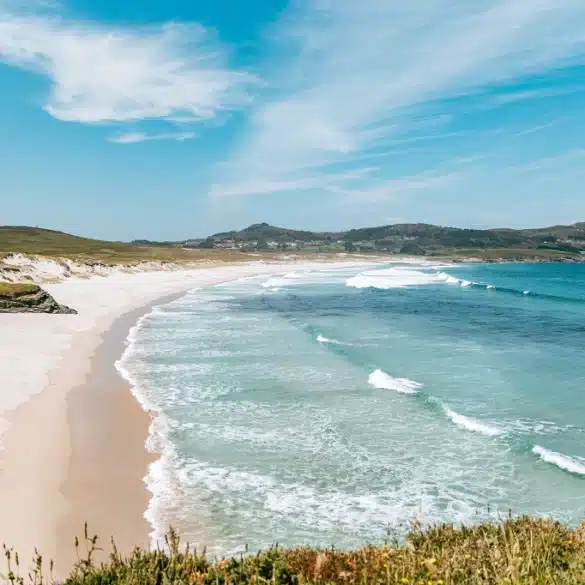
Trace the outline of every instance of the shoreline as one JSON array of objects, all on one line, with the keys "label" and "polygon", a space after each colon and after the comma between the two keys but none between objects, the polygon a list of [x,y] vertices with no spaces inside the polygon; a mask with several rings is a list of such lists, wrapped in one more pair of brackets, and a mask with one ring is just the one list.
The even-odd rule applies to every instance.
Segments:
[{"label": "shoreline", "polygon": [[[148,314],[154,306],[167,303],[186,294],[195,284],[169,294],[165,293],[110,318],[100,319],[92,330],[79,332],[61,357],[60,363],[49,374],[49,384],[40,392],[33,395],[4,417],[11,423],[3,438],[4,451],[0,454],[0,501],[9,505],[0,505],[0,540],[19,553],[23,567],[31,565],[35,549],[54,562],[54,575],[67,574],[77,560],[74,538],[80,538],[80,554],[85,551],[84,526],[87,521],[89,537],[97,533],[104,552],[96,555],[97,560],[107,560],[112,535],[122,554],[130,553],[138,543],[148,548],[149,526],[144,516],[150,498],[144,481],[149,464],[158,458],[145,448],[152,416],[144,410],[115,365],[122,355],[129,331],[143,315]],[[40,441],[31,440],[31,433],[42,436]]]},{"label": "shoreline", "polygon": [[[90,537],[97,533],[101,547],[109,551],[108,539],[113,533],[121,552],[128,552],[149,536],[145,516],[150,498],[144,479],[155,456],[149,453],[145,445],[151,419],[115,365],[123,353],[125,340],[132,326],[155,305],[165,304],[189,291],[249,277],[277,274],[293,269],[314,270],[332,263],[286,264],[228,265],[177,272],[149,272],[113,277],[68,281],[44,286],[58,301],[78,309],[78,315],[14,314],[0,315],[0,377],[6,390],[0,397],[1,418],[10,423],[1,436],[0,467],[0,540],[19,553],[23,574],[30,569],[35,548],[42,552],[47,570],[49,558],[55,561],[55,575],[66,574],[77,559],[73,545],[75,534],[82,539],[86,520]],[[359,270],[373,263],[338,262]],[[112,464],[113,454],[120,465]],[[128,482],[129,489],[119,487]],[[80,554],[86,549],[82,541]]]},{"label": "shoreline", "polygon": [[142,317],[150,313],[154,307],[172,302],[189,291],[181,291],[158,299],[119,317],[105,333],[91,360],[91,371],[83,384],[70,390],[67,397],[69,427],[71,435],[69,469],[60,489],[69,506],[56,529],[56,555],[60,567],[72,567],[76,560],[74,538],[83,539],[86,522],[89,536],[98,535],[98,544],[104,551],[98,551],[95,558],[98,562],[107,559],[111,538],[115,541],[118,550],[123,556],[130,554],[137,545],[148,550],[150,526],[145,517],[151,496],[145,481],[150,466],[159,456],[145,448],[153,415],[143,409],[134,393],[130,382],[124,379],[115,365],[125,351],[129,332]]}]

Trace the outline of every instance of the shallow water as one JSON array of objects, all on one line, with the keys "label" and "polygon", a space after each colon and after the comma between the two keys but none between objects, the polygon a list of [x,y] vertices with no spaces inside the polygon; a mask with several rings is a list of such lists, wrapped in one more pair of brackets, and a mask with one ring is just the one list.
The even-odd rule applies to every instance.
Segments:
[{"label": "shallow water", "polygon": [[254,549],[275,542],[283,544],[313,543],[342,546],[381,541],[387,533],[404,530],[410,520],[468,522],[518,511],[550,515],[575,523],[585,516],[585,264],[500,264],[443,266],[395,266],[359,272],[356,268],[323,270],[249,279],[194,292],[151,313],[135,328],[121,367],[133,380],[143,405],[161,413],[154,425],[150,446],[164,452],[148,481],[154,494],[148,514],[156,538],[169,520],[179,527],[187,540],[220,553],[234,552],[246,543]]}]

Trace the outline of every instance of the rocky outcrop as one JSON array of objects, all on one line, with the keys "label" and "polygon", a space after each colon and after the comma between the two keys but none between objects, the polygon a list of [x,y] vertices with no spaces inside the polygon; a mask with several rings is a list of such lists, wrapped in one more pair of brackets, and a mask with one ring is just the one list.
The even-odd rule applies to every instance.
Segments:
[{"label": "rocky outcrop", "polygon": [[32,313],[75,314],[78,312],[66,306],[58,304],[51,295],[36,285],[30,284],[0,283],[0,313]]}]

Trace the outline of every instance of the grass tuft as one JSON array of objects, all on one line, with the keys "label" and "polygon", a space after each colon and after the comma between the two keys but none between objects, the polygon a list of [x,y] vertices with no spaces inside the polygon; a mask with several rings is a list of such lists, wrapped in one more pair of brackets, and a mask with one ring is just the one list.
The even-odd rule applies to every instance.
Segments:
[{"label": "grass tuft", "polygon": [[[181,545],[176,532],[169,532],[164,550],[147,551],[137,548],[127,558],[120,555],[113,542],[109,561],[98,565],[94,560],[94,553],[98,550],[97,537],[88,537],[86,528],[84,554],[79,554],[82,545],[76,541],[79,559],[71,574],[59,585],[352,585],[585,585],[585,523],[575,530],[555,521],[524,516],[499,523],[485,523],[470,527],[436,526],[423,530],[415,526],[404,540],[352,550],[321,549],[306,547],[283,549],[276,546],[255,555],[242,555],[237,558],[213,560],[203,551],[199,553]],[[20,575],[18,559],[11,550],[4,548],[9,570],[3,578],[12,585],[23,585],[25,581]],[[35,585],[54,582],[49,568],[49,577],[43,576],[43,559],[37,554],[27,579]]]},{"label": "grass tuft", "polygon": [[0,297],[11,299],[21,296],[31,294],[35,294],[40,290],[38,285],[34,284],[26,283],[6,283],[0,282]]}]

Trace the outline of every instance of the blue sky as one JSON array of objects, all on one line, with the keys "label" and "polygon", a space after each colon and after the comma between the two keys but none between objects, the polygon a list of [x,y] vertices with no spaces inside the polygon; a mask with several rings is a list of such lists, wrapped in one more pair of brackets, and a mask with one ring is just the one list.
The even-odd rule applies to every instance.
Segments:
[{"label": "blue sky", "polygon": [[585,221],[585,1],[579,0],[263,0],[0,0],[0,224],[38,225],[96,237],[172,239],[201,236],[262,221],[298,228],[337,229],[402,222],[423,222],[469,227],[521,227]]}]

